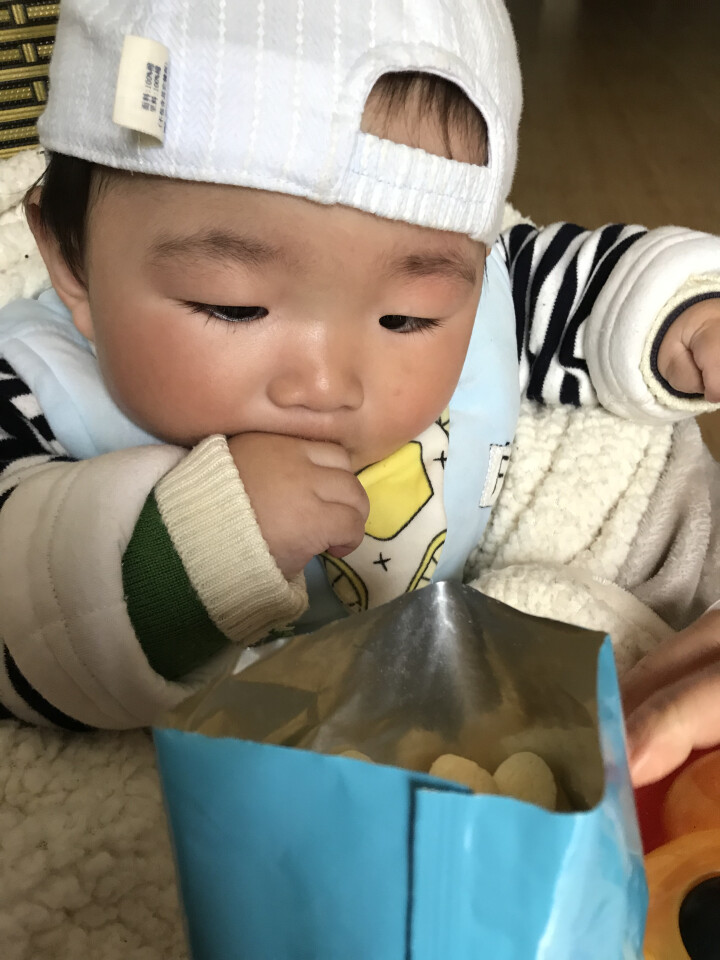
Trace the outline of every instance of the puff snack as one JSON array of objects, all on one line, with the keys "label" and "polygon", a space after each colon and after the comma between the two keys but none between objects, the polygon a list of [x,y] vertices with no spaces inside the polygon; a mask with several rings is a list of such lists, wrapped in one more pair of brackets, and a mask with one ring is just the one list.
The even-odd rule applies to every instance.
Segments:
[{"label": "puff snack", "polygon": [[443,754],[434,761],[429,771],[430,775],[462,784],[468,787],[476,793],[493,794],[499,793],[498,787],[494,778],[490,773],[471,760],[452,754]]},{"label": "puff snack", "polygon": [[528,802],[552,811],[557,807],[557,789],[552,771],[538,755],[526,751],[514,754],[500,765],[493,776],[473,761],[451,754],[443,754],[432,764],[429,773],[440,778],[462,783],[477,793],[499,794]]},{"label": "puff snack", "polygon": [[[449,753],[440,755],[430,766],[429,775],[462,784],[478,794],[502,795],[530,803],[552,811],[556,810],[558,805],[558,791],[552,771],[541,757],[529,751],[514,753],[498,767],[494,776],[470,759]],[[360,751],[349,749],[342,752],[341,756],[372,763],[371,759]]]},{"label": "puff snack", "polygon": [[342,752],[340,756],[347,758],[363,761],[364,762],[373,763],[370,757],[363,753],[357,750],[353,749],[349,749]]},{"label": "puff snack", "polygon": [[543,807],[549,810],[555,810],[557,805],[557,789],[553,773],[543,759],[532,752],[525,751],[513,754],[499,766],[494,775],[500,794]]}]

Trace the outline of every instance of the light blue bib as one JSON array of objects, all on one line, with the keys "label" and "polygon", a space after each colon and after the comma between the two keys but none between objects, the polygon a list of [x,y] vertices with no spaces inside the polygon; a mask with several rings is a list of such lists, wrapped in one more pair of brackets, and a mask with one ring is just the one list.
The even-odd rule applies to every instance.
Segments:
[{"label": "light blue bib", "polygon": [[[447,523],[447,536],[432,581],[461,579],[467,557],[482,538],[494,500],[499,492],[518,418],[520,397],[515,317],[508,274],[497,246],[488,258],[482,294],[463,370],[449,407],[451,429],[443,485],[443,502]],[[161,442],[135,425],[119,410],[103,383],[92,344],[76,330],[69,312],[52,288],[33,300],[18,300],[0,310],[0,351],[36,396],[55,436],[73,458],[86,459],[129,447]],[[331,590],[318,560],[313,560],[305,570],[311,606],[298,625],[308,630],[348,613]]]},{"label": "light blue bib", "polygon": [[109,394],[101,378],[93,346],[75,327],[69,312],[52,288],[41,293],[37,300],[17,300],[0,309],[0,352],[35,395],[56,438],[74,459],[86,459],[117,450],[160,442],[132,423],[119,409]]}]

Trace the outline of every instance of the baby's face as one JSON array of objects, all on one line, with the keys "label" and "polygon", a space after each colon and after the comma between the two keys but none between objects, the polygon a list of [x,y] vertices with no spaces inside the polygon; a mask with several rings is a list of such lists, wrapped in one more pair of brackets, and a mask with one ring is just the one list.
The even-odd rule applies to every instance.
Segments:
[{"label": "baby's face", "polygon": [[321,206],[300,198],[237,187],[126,176],[111,184],[92,205],[88,226],[86,299],[72,306],[75,324],[95,342],[103,376],[114,399],[132,420],[162,440],[188,446],[213,433],[229,435],[255,431],[337,442],[348,450],[355,471],[390,454],[423,431],[446,408],[462,369],[481,290],[486,248],[466,237],[381,219],[350,208]]}]

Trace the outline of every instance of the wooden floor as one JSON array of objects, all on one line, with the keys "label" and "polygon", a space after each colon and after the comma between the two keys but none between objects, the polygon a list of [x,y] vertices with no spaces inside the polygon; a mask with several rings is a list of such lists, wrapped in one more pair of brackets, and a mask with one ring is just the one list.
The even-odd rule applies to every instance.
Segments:
[{"label": "wooden floor", "polygon": [[[672,222],[720,234],[720,0],[506,0],[517,34],[524,77],[525,105],[521,129],[519,166],[511,199],[518,208],[541,224],[568,219],[591,228],[615,221],[640,223],[652,227]],[[720,459],[720,414],[705,419],[702,425],[711,448]]]}]

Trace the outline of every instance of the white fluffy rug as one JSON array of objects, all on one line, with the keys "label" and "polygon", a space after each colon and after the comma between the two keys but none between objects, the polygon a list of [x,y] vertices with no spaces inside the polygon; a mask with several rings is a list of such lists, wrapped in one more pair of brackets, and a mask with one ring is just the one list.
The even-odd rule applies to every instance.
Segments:
[{"label": "white fluffy rug", "polygon": [[77,735],[25,728],[6,722],[0,725],[0,952],[4,960],[183,960],[187,957],[176,894],[173,869],[150,737],[145,731],[115,734]]},{"label": "white fluffy rug", "polygon": [[[5,960],[184,960],[188,957],[180,918],[170,850],[150,736],[144,731],[114,734],[81,735],[31,729],[6,722],[0,724],[0,959]],[[0,306],[17,297],[32,296],[50,282],[23,217],[19,202],[28,186],[41,174],[44,165],[40,152],[27,151],[0,162]],[[520,218],[508,209],[508,221]]]}]

